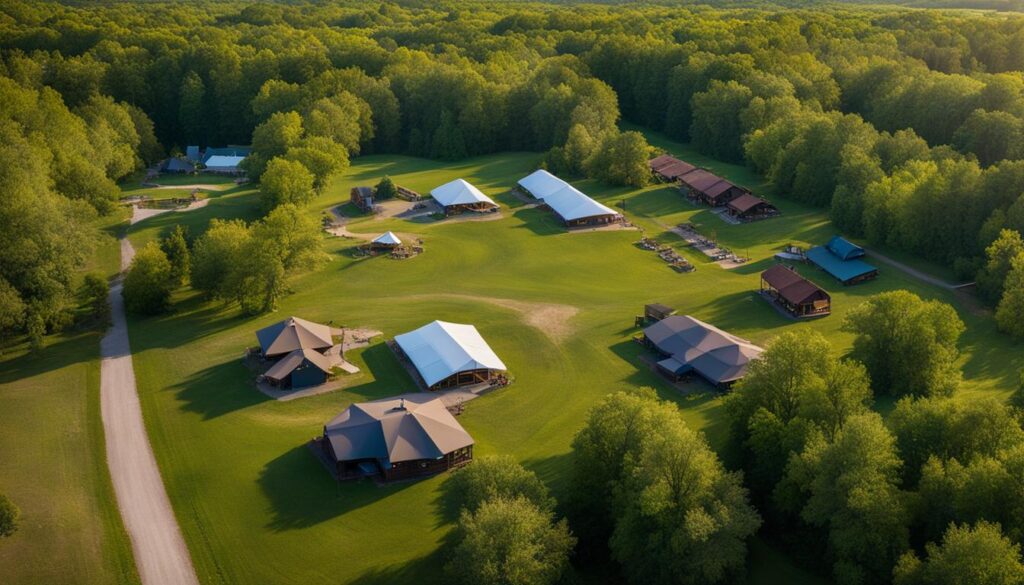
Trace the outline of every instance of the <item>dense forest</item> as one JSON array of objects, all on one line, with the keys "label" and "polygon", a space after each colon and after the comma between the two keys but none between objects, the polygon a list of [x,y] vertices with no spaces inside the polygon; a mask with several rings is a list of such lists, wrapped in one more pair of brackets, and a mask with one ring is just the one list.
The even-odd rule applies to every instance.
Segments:
[{"label": "dense forest", "polygon": [[[67,5],[13,0],[0,5],[0,247],[0,331],[34,340],[69,324],[77,273],[88,255],[93,219],[117,208],[118,181],[188,146],[253,145],[246,171],[262,184],[266,218],[252,224],[218,221],[192,247],[192,285],[210,296],[236,300],[251,312],[271,309],[286,270],[316,263],[316,245],[281,235],[317,229],[297,208],[362,153],[398,153],[447,160],[511,150],[537,151],[552,170],[642,186],[651,149],[640,132],[620,130],[623,121],[666,134],[720,160],[746,164],[767,178],[775,195],[827,209],[838,229],[877,245],[953,267],[994,308],[1004,331],[1024,336],[1024,17],[1001,13],[924,11],[873,6],[801,8],[458,2],[162,2]],[[742,573],[746,538],[760,528],[806,563],[844,583],[970,583],[964,550],[988,560],[1008,584],[1024,581],[1019,555],[1024,523],[1020,500],[1024,442],[1019,403],[955,402],[957,345],[963,326],[949,307],[900,292],[876,297],[850,317],[845,327],[856,336],[852,361],[840,360],[821,336],[780,337],[727,401],[737,462],[746,475],[727,471],[699,436],[647,394],[611,396],[593,415],[574,445],[578,457],[573,500],[562,505],[574,537],[562,523],[550,528],[550,544],[562,560],[579,537],[578,559],[613,558],[639,583],[728,582]],[[146,278],[181,272],[172,252],[188,248],[181,232],[144,250],[126,289],[147,289]],[[465,533],[521,516],[518,507],[483,506],[466,519]],[[630,435],[646,425],[668,438],[642,452]],[[868,407],[882,395],[897,401],[889,427]],[[657,477],[663,466],[694,474],[692,484]],[[537,525],[549,525],[552,505],[538,495]],[[167,304],[165,294],[143,301],[142,312]]]}]

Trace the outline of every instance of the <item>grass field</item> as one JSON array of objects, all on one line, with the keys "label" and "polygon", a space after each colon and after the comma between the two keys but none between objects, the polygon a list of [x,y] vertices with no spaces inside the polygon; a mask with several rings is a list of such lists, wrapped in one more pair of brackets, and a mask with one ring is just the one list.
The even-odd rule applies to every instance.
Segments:
[{"label": "grass field", "polygon": [[[0,583],[130,584],[138,582],[129,541],[119,517],[107,469],[99,400],[99,331],[73,331],[46,339],[46,349],[30,354],[24,344],[4,347],[0,369],[0,491],[10,496],[23,512],[20,530],[11,538],[0,543]],[[119,268],[119,244],[114,237],[126,215],[119,213],[100,221],[100,235],[87,269],[111,277]]]},{"label": "grass field", "polygon": [[[559,496],[565,492],[570,441],[591,405],[609,391],[648,384],[679,404],[689,422],[721,448],[725,431],[719,399],[699,386],[684,398],[648,370],[639,359],[640,347],[631,342],[633,318],[646,302],[659,301],[761,343],[790,328],[815,328],[845,351],[852,338],[839,330],[844,314],[859,301],[881,291],[903,288],[952,303],[951,295],[886,268],[876,282],[845,289],[812,268],[806,272],[833,294],[834,315],[808,324],[787,321],[754,295],[761,272],[781,245],[821,243],[834,233],[823,212],[779,199],[784,217],[741,227],[727,224],[708,211],[690,206],[671,187],[653,186],[640,190],[610,188],[590,180],[574,184],[609,205],[625,204],[626,214],[649,235],[675,245],[698,266],[697,273],[678,275],[653,254],[634,247],[638,231],[565,233],[548,212],[526,208],[506,191],[533,168],[539,157],[530,153],[505,153],[452,164],[393,156],[363,156],[309,208],[310,215],[346,201],[350,186],[374,183],[385,173],[404,186],[423,192],[458,176],[468,179],[503,205],[501,221],[419,223],[375,217],[355,218],[350,230],[377,234],[389,229],[423,237],[427,253],[412,260],[354,259],[347,252],[357,242],[336,238],[327,243],[333,259],[324,269],[298,278],[276,314],[244,319],[235,308],[202,303],[189,293],[179,295],[175,314],[130,323],[144,412],[158,458],[201,579],[206,583],[354,583],[440,582],[438,547],[451,524],[437,500],[444,477],[380,488],[367,483],[336,485],[303,445],[351,401],[378,398],[415,388],[381,341],[350,357],[364,372],[344,391],[285,403],[274,402],[255,391],[240,360],[242,350],[254,341],[253,331],[289,315],[381,329],[387,338],[435,319],[475,323],[516,377],[513,386],[473,402],[460,420],[477,442],[477,455],[509,453],[537,472]],[[969,329],[963,340],[966,393],[1008,394],[1022,350],[997,334],[990,318],[961,311]],[[193,214],[168,214],[138,225],[131,236],[138,246],[180,220],[197,233],[213,216],[253,217],[253,191],[242,189],[224,194]],[[683,221],[691,221],[754,260],[729,272],[686,250],[666,228]],[[753,542],[750,583],[807,583],[817,581],[760,541]],[[508,308],[502,299],[562,307],[562,316],[572,313],[561,338],[527,323],[523,312]],[[713,163],[679,144],[660,143],[676,153],[756,189],[764,187],[746,168]],[[603,575],[581,575],[583,581],[604,582]]]}]

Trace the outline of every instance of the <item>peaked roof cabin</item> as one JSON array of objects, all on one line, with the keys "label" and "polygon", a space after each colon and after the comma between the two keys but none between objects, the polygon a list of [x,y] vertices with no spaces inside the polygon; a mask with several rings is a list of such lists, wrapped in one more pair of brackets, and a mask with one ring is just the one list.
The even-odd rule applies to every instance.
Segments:
[{"label": "peaked roof cabin", "polygon": [[689,172],[696,170],[695,166],[665,153],[652,159],[648,163],[653,174],[658,178],[664,181],[673,182]]},{"label": "peaked roof cabin", "polygon": [[831,298],[829,294],[814,283],[800,275],[794,270],[784,265],[779,264],[768,269],[761,274],[761,294],[794,317],[811,317],[824,316],[830,314]]},{"label": "peaked roof cabin", "polygon": [[721,206],[738,197],[749,192],[749,191],[703,169],[696,169],[680,177],[681,189],[690,197],[698,201],[714,207]]},{"label": "peaked roof cabin", "polygon": [[657,364],[659,369],[671,376],[676,378],[693,371],[717,387],[727,387],[746,374],[750,361],[759,357],[763,351],[760,347],[690,316],[671,315],[645,328],[643,332],[645,343],[659,352],[663,358]]},{"label": "peaked roof cabin", "polygon": [[461,426],[447,409],[441,399],[431,394],[418,393],[351,405],[340,414],[325,425],[320,443],[325,455],[334,466],[336,476],[340,479],[377,476],[386,481],[429,475],[464,465],[472,459],[473,439]]},{"label": "peaked roof cabin", "polygon": [[621,221],[622,215],[586,195],[568,183],[545,170],[540,169],[519,180],[517,184],[554,211],[567,227],[608,224]]},{"label": "peaked roof cabin", "polygon": [[475,327],[471,325],[435,321],[416,330],[396,336],[394,340],[399,349],[412,363],[427,389],[434,390],[490,381],[496,373],[507,371],[506,366],[483,339]]},{"label": "peaked roof cabin", "polygon": [[373,211],[374,205],[375,191],[373,187],[365,186],[355,186],[350,191],[350,201],[359,209],[364,212],[369,212]]},{"label": "peaked roof cabin", "polygon": [[855,284],[875,278],[878,274],[877,268],[861,260],[866,254],[864,249],[839,236],[835,236],[825,245],[811,248],[806,253],[807,259],[834,277],[845,285]]},{"label": "peaked roof cabin", "polygon": [[776,216],[779,212],[777,208],[766,200],[748,193],[744,193],[729,201],[727,205],[727,212],[732,216],[744,220],[753,220]]},{"label": "peaked roof cabin", "polygon": [[460,178],[440,186],[431,191],[431,195],[442,208],[446,216],[468,211],[480,212],[495,211],[499,208],[495,202],[470,183]]},{"label": "peaked roof cabin", "polygon": [[167,173],[192,173],[195,169],[194,165],[186,160],[179,158],[169,158],[160,165],[160,172]]},{"label": "peaked roof cabin", "polygon": [[269,358],[285,355],[297,350],[325,350],[333,347],[333,338],[330,326],[318,324],[296,317],[291,317],[287,319],[259,330],[256,333],[263,354]]},{"label": "peaked roof cabin", "polygon": [[297,349],[283,356],[265,372],[264,376],[274,385],[296,388],[319,385],[327,381],[332,369],[333,363],[329,357],[313,349]]}]

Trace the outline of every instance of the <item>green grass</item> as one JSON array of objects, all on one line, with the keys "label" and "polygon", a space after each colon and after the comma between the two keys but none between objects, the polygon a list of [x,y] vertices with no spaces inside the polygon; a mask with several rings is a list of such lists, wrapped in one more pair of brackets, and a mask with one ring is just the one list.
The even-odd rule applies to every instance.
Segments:
[{"label": "green grass", "polygon": [[43,351],[29,354],[24,347],[9,348],[0,363],[0,451],[3,461],[0,471],[0,492],[7,494],[23,511],[19,532],[0,544],[0,582],[11,583],[123,584],[137,582],[130,543],[121,523],[107,469],[99,400],[99,333],[86,333],[53,336]]},{"label": "green grass", "polygon": [[[565,494],[571,439],[594,402],[615,389],[649,385],[678,403],[690,425],[702,429],[717,449],[724,444],[725,430],[720,399],[707,391],[683,398],[641,363],[639,346],[631,342],[633,318],[646,302],[659,301],[761,343],[787,329],[812,328],[826,334],[841,352],[848,349],[852,338],[839,330],[844,315],[858,302],[881,291],[903,288],[952,303],[952,295],[884,267],[876,282],[846,289],[812,268],[804,271],[833,294],[834,315],[803,324],[787,321],[754,295],[760,274],[782,244],[818,244],[835,232],[822,212],[778,198],[784,217],[745,226],[730,226],[706,210],[690,206],[669,186],[653,186],[639,190],[612,188],[589,180],[574,183],[610,206],[625,201],[627,215],[648,234],[680,248],[699,268],[694,274],[676,274],[654,254],[636,248],[637,231],[566,234],[548,212],[526,208],[506,190],[536,166],[538,154],[510,153],[477,158],[452,165],[397,156],[363,156],[308,209],[311,215],[346,201],[352,185],[374,184],[385,173],[399,184],[422,192],[456,177],[465,177],[504,205],[499,221],[417,223],[363,216],[350,223],[352,231],[416,233],[426,241],[427,253],[411,260],[354,259],[346,252],[357,243],[334,237],[326,245],[334,260],[317,272],[297,277],[277,314],[245,319],[234,307],[204,303],[187,291],[177,295],[175,314],[130,322],[136,369],[147,426],[173,503],[203,583],[441,583],[439,546],[452,524],[437,500],[444,477],[384,487],[363,483],[336,485],[303,445],[349,403],[414,390],[411,382],[381,341],[349,357],[365,371],[345,391],[284,403],[269,400],[255,390],[239,357],[257,329],[291,314],[315,320],[379,328],[388,338],[437,318],[476,324],[516,377],[514,386],[472,402],[460,420],[476,440],[478,456],[509,453],[537,472],[559,497]],[[990,318],[960,311],[969,328],[962,341],[966,393],[1007,396],[1023,349],[997,334]],[[255,217],[255,193],[249,188],[223,193],[202,210],[158,216],[135,226],[130,235],[138,246],[179,221],[198,234],[212,217]],[[666,226],[691,221],[754,260],[729,272],[684,249]],[[487,299],[566,304],[578,309],[567,338],[558,341],[525,322],[522,315]],[[812,583],[818,580],[757,539],[751,544],[750,583]],[[764,188],[747,169],[697,158],[682,144],[669,148],[757,191]],[[586,575],[583,582],[604,582],[606,574]]]}]

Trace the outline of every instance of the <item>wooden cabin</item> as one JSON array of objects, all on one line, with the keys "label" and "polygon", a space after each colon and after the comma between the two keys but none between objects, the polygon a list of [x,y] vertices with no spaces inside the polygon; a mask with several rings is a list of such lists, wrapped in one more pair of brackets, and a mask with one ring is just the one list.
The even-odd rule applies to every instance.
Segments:
[{"label": "wooden cabin", "polygon": [[350,194],[350,200],[352,204],[365,213],[371,213],[374,209],[375,192],[373,187],[363,186],[352,187]]},{"label": "wooden cabin", "polygon": [[675,314],[675,309],[659,303],[645,304],[644,313],[644,317],[647,322],[656,322]]},{"label": "wooden cabin", "polygon": [[761,293],[763,297],[796,318],[819,317],[829,315],[831,308],[831,298],[829,294],[817,285],[799,274],[792,268],[779,264],[768,269],[761,274]]},{"label": "wooden cabin", "polygon": [[753,221],[778,216],[779,212],[777,208],[766,200],[748,193],[745,193],[729,201],[727,205],[727,213],[731,216],[744,221]]}]

